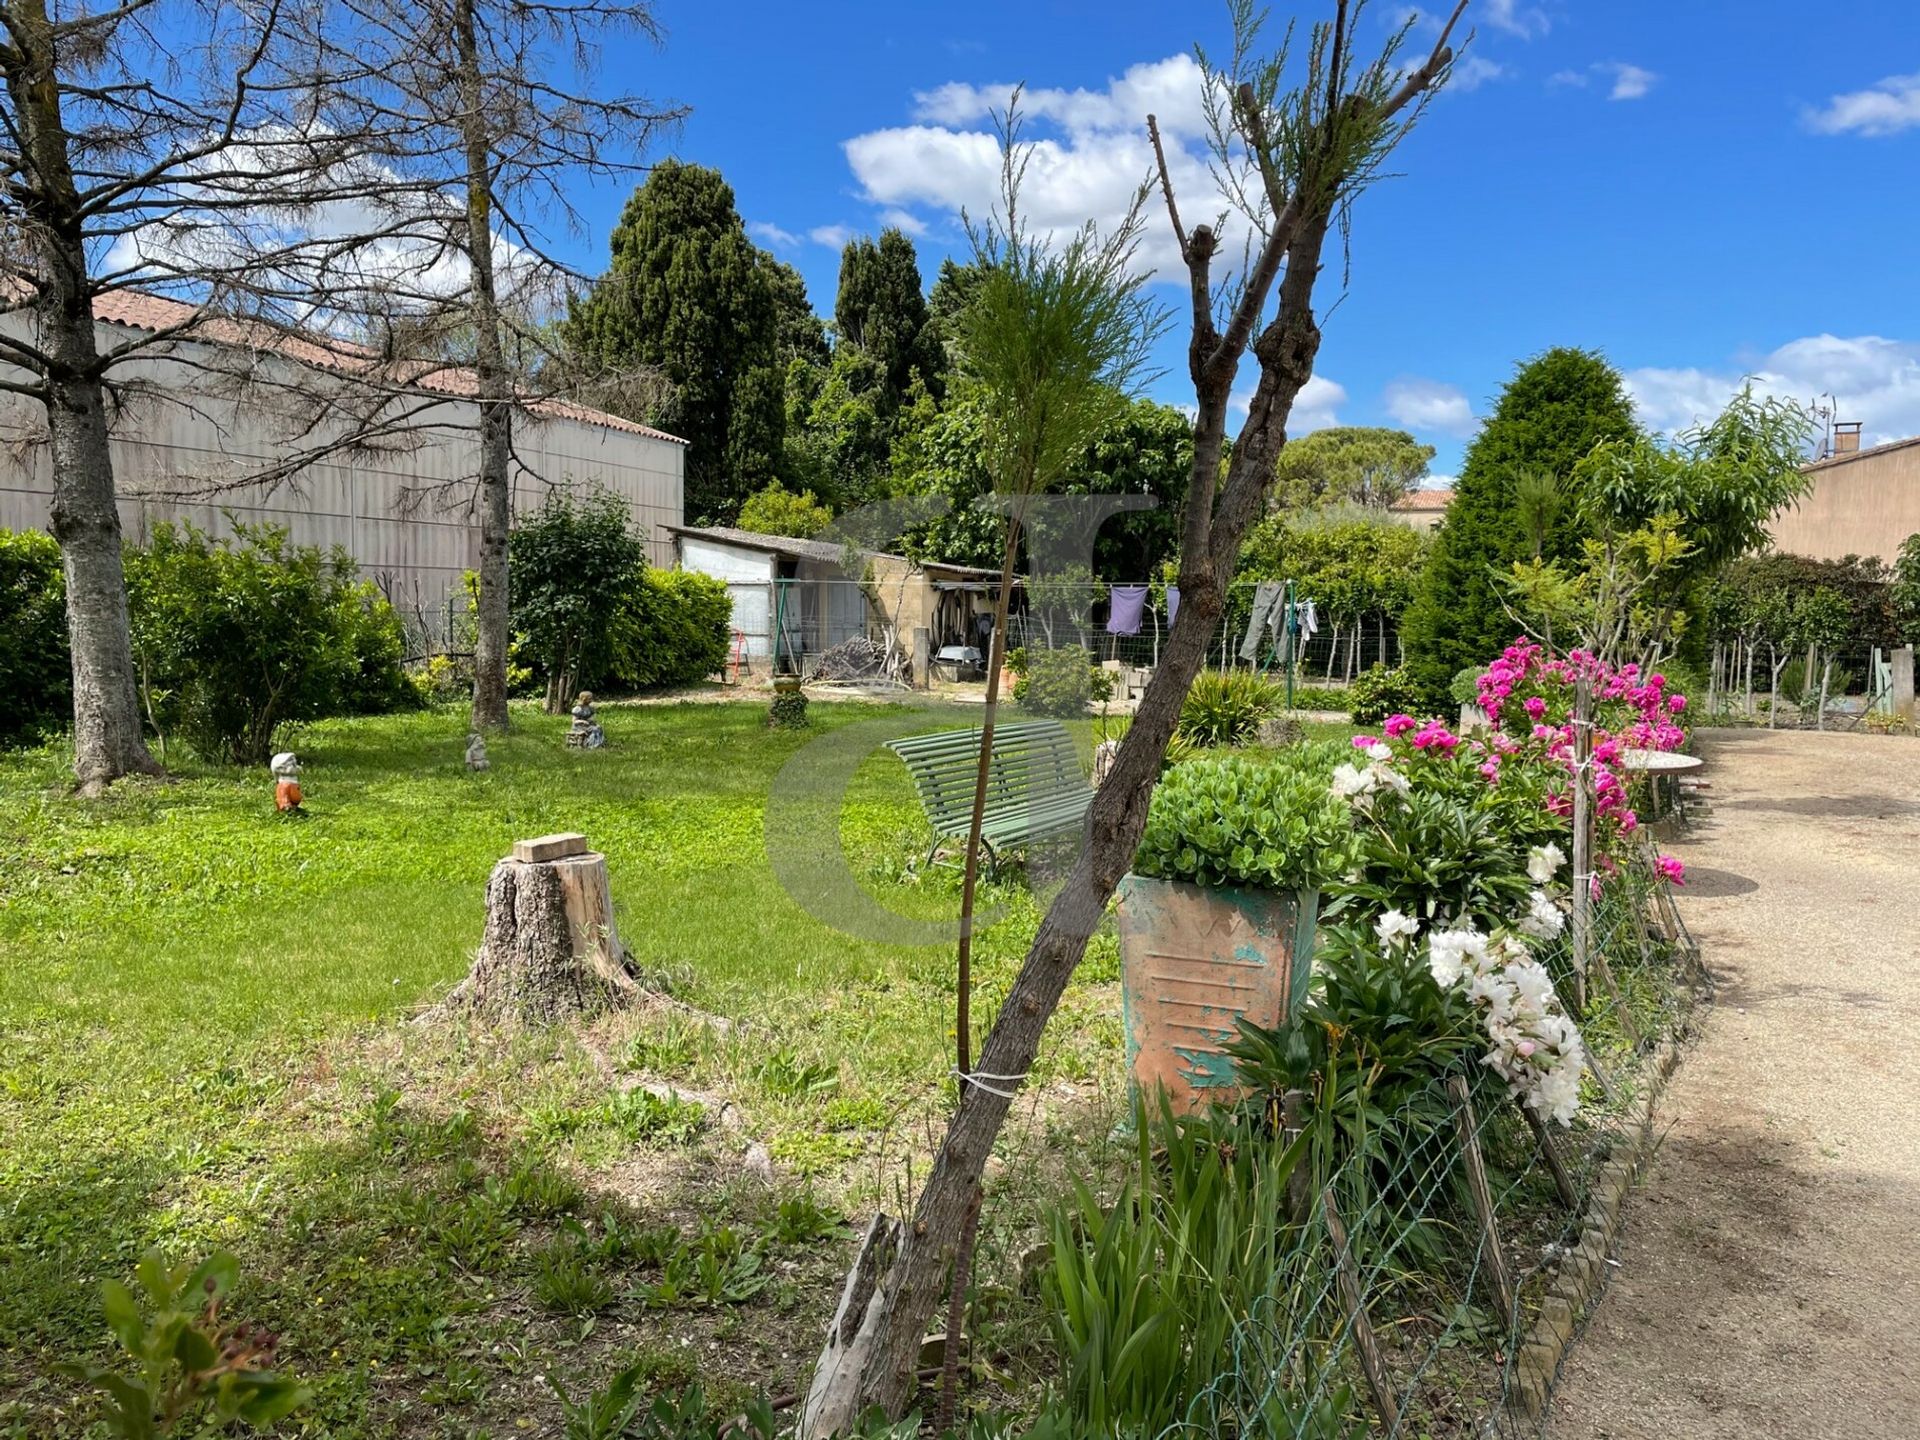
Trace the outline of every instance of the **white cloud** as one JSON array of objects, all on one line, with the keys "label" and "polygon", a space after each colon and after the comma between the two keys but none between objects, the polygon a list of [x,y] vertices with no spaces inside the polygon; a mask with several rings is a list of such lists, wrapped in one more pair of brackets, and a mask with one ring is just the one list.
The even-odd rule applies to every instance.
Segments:
[{"label": "white cloud", "polygon": [[818,244],[831,249],[842,249],[857,233],[852,227],[841,224],[815,226],[807,232],[808,238]]},{"label": "white cloud", "polygon": [[1471,93],[1490,81],[1506,77],[1512,73],[1508,67],[1480,56],[1470,55],[1455,65],[1446,86],[1447,92]]},{"label": "white cloud", "polygon": [[[1347,402],[1348,394],[1344,387],[1331,379],[1315,374],[1310,377],[1296,397],[1287,422],[1286,433],[1291,438],[1338,425],[1337,408]],[[1254,390],[1250,384],[1246,389],[1233,395],[1230,401],[1230,411],[1242,419],[1248,411]]]},{"label": "white cloud", "polygon": [[1552,74],[1547,82],[1550,87],[1586,88],[1589,82],[1589,77],[1585,72],[1572,69],[1563,69]]},{"label": "white cloud", "polygon": [[1410,377],[1390,382],[1384,390],[1384,404],[1389,415],[1400,424],[1415,431],[1436,431],[1453,436],[1463,436],[1471,433],[1477,425],[1471,405],[1463,391],[1453,385],[1419,377]]},{"label": "white cloud", "polygon": [[1621,62],[1609,62],[1597,67],[1612,74],[1615,79],[1608,98],[1614,101],[1634,100],[1645,97],[1659,77],[1654,72],[1632,64]]},{"label": "white cloud", "polygon": [[1421,481],[1420,488],[1427,490],[1451,490],[1457,487],[1458,479],[1457,475],[1433,473],[1431,472]]},{"label": "white cloud", "polygon": [[1790,340],[1745,370],[1649,367],[1628,371],[1625,379],[1643,423],[1668,433],[1714,417],[1749,375],[1760,393],[1807,403],[1818,396],[1833,395],[1839,421],[1861,421],[1867,445],[1920,434],[1920,341],[1902,341],[1877,336],[1841,337],[1825,334]]},{"label": "white cloud", "polygon": [[[1039,88],[1025,90],[1020,105],[1030,123],[1022,138],[1032,149],[1021,198],[1028,222],[1040,237],[1076,232],[1089,218],[1108,231],[1123,218],[1140,185],[1153,173],[1154,158],[1144,125],[1148,113],[1156,115],[1167,150],[1168,167],[1188,222],[1214,218],[1220,202],[1204,146],[1204,78],[1196,60],[1179,55],[1133,66],[1102,90]],[[864,198],[878,207],[984,218],[998,207],[1002,151],[988,112],[1004,107],[1013,86],[954,82],[916,96],[915,123],[860,134],[843,146]],[[1149,197],[1139,258],[1141,266],[1169,279],[1184,273],[1158,191]],[[1222,255],[1238,258],[1247,229],[1231,216],[1222,236]]]},{"label": "white cloud", "polygon": [[1545,11],[1537,7],[1523,6],[1516,0],[1489,0],[1481,12],[1491,25],[1512,34],[1529,39],[1547,34],[1551,22]]},{"label": "white cloud", "polygon": [[1868,89],[1836,95],[1822,109],[1805,111],[1804,120],[1810,129],[1823,134],[1857,133],[1868,137],[1886,137],[1920,125],[1920,72],[1912,75],[1887,77]]},{"label": "white cloud", "polygon": [[924,236],[928,228],[925,222],[910,212],[896,207],[891,207],[883,210],[880,218],[884,226],[896,228],[908,235],[917,238]]},{"label": "white cloud", "polygon": [[802,237],[771,222],[755,221],[748,223],[746,227],[750,235],[766,243],[786,247],[799,246]]}]

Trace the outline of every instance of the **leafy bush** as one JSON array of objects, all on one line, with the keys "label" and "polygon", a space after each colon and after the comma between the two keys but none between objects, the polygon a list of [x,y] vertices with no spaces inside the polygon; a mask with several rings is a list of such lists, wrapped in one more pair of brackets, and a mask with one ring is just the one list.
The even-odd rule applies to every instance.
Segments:
[{"label": "leafy bush", "polygon": [[1145,831],[1132,867],[1139,875],[1219,886],[1246,886],[1285,891],[1313,889],[1344,871],[1353,843],[1350,807],[1333,796],[1328,782],[1340,747],[1326,744],[1294,747],[1262,761],[1234,755],[1205,755],[1172,768],[1155,789]]},{"label": "leafy bush", "polygon": [[148,548],[128,551],[127,570],[135,657],[149,714],[162,731],[176,730],[201,754],[239,764],[265,762],[281,725],[340,712],[393,710],[413,705],[416,694],[399,666],[404,644],[396,615],[374,587],[356,579],[356,568],[344,551],[293,545],[284,526],[236,524],[233,539],[216,540],[189,523],[160,523]]},{"label": "leafy bush", "polygon": [[726,667],[731,629],[732,603],[726,583],[702,573],[650,570],[639,573],[637,583],[624,594],[612,633],[613,652],[610,677],[616,684],[638,689],[694,683]]},{"label": "leafy bush", "polygon": [[64,584],[59,547],[50,536],[33,531],[0,532],[0,746],[34,743],[65,726],[71,714],[71,679],[64,600]]},{"label": "leafy bush", "polygon": [[776,483],[752,494],[742,504],[736,522],[737,528],[759,534],[812,539],[833,521],[832,509],[819,501],[813,490],[804,490],[797,494]]},{"label": "leafy bush", "polygon": [[614,636],[646,565],[644,543],[631,532],[629,507],[620,497],[596,488],[579,495],[560,490],[551,491],[539,511],[521,522],[510,537],[512,624],[519,656],[539,671],[546,683],[546,709],[560,714],[580,689],[601,685],[614,661]]},{"label": "leafy bush", "polygon": [[1376,665],[1357,676],[1349,687],[1349,708],[1352,719],[1361,724],[1379,723],[1392,714],[1417,711],[1422,708],[1421,691],[1407,670]]},{"label": "leafy bush", "polygon": [[1296,685],[1293,692],[1293,709],[1304,711],[1318,711],[1347,712],[1351,703],[1351,694],[1348,689],[1305,685]]},{"label": "leafy bush", "polygon": [[1178,729],[1200,746],[1242,746],[1255,739],[1261,720],[1280,709],[1284,697],[1281,688],[1251,671],[1205,671],[1198,675],[1183,702]]},{"label": "leafy bush", "polygon": [[1086,651],[1072,646],[1060,649],[1017,650],[1009,655],[1009,668],[1015,671],[1013,698],[1022,707],[1038,715],[1068,718],[1084,716],[1092,701],[1107,699],[1112,694],[1113,675],[1090,662]]},{"label": "leafy bush", "polygon": [[1474,705],[1478,703],[1480,677],[1483,672],[1482,667],[1469,666],[1462,669],[1455,674],[1449,688],[1450,697],[1457,705]]}]

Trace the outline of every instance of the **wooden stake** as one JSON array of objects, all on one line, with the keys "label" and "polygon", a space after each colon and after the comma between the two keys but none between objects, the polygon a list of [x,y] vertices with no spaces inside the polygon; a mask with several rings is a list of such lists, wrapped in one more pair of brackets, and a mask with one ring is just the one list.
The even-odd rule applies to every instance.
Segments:
[{"label": "wooden stake", "polygon": [[1477,1122],[1465,1077],[1455,1076],[1448,1083],[1454,1101],[1461,1146],[1466,1165],[1469,1188],[1482,1230],[1482,1249],[1491,1286],[1510,1330],[1517,1328],[1519,1320],[1518,1300],[1507,1269],[1496,1222],[1496,1213],[1485,1171],[1477,1130]]},{"label": "wooden stake", "polygon": [[[1289,1216],[1296,1224],[1302,1222],[1308,1213],[1311,1178],[1310,1160],[1304,1155],[1287,1178],[1287,1200]],[[1290,1147],[1304,1129],[1304,1113],[1308,1097],[1305,1091],[1291,1088],[1281,1095],[1283,1148]]]},{"label": "wooden stake", "polygon": [[1570,1211],[1578,1212],[1580,1205],[1579,1193],[1550,1133],[1535,1111],[1516,1099],[1522,1114],[1530,1128],[1551,1173],[1562,1201]]},{"label": "wooden stake", "polygon": [[1347,1235],[1338,1213],[1332,1189],[1328,1187],[1321,1193],[1328,1233],[1334,1245],[1338,1287],[1364,1373],[1387,1430],[1391,1433],[1398,1430],[1399,1413],[1386,1366],[1370,1323],[1365,1312],[1358,1272],[1349,1249]]}]

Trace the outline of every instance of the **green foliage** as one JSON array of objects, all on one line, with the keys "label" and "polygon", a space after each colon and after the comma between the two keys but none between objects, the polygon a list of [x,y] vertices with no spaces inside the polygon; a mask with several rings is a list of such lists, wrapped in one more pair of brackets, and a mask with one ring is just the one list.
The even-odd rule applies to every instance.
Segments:
[{"label": "green foliage", "polygon": [[1350,808],[1332,795],[1328,780],[1338,757],[1338,745],[1301,745],[1258,760],[1238,755],[1204,755],[1173,767],[1154,789],[1149,816],[1132,868],[1140,875],[1218,886],[1244,886],[1281,891],[1313,890],[1343,871],[1353,845]]},{"label": "green foliage", "polygon": [[1920,532],[1903,540],[1894,565],[1894,576],[1890,598],[1896,620],[1907,643],[1920,642]]},{"label": "green foliage", "polygon": [[1251,671],[1207,671],[1198,675],[1183,701],[1178,728],[1181,734],[1198,746],[1243,746],[1254,741],[1261,722],[1278,711],[1284,702],[1283,688]]},{"label": "green foliage", "polygon": [[71,718],[71,678],[60,549],[51,536],[36,531],[0,531],[0,747],[35,743],[65,726]]},{"label": "green foliage", "polygon": [[824,365],[831,359],[824,323],[813,309],[802,277],[795,268],[762,251],[758,258],[772,293],[776,323],[776,347],[780,364],[784,367],[797,360],[809,365]]},{"label": "green foliage", "polygon": [[1456,673],[1449,687],[1449,698],[1459,705],[1472,705],[1478,703],[1479,683],[1480,676],[1484,673],[1482,666],[1466,666]]},{"label": "green foliage", "polygon": [[1376,724],[1396,713],[1417,713],[1422,707],[1423,693],[1414,683],[1406,668],[1390,668],[1376,664],[1356,676],[1347,691],[1349,712],[1356,724]]},{"label": "green foliage", "polygon": [[774,695],[767,714],[767,723],[771,728],[792,730],[805,728],[808,723],[808,698],[797,683],[790,686],[782,686],[776,682]]},{"label": "green foliage", "polygon": [[1111,695],[1113,675],[1090,661],[1089,652],[1073,644],[1057,649],[1028,649],[1024,647],[1008,655],[1009,667],[1016,672],[1012,698],[1023,708],[1035,714],[1063,718],[1083,717],[1094,700],[1104,700]]},{"label": "green foliage", "polygon": [[941,393],[947,356],[931,320],[913,243],[901,230],[889,227],[875,240],[858,236],[843,249],[835,305],[835,323],[840,343],[861,349],[878,367],[876,411],[885,420],[902,406],[916,382],[937,399]]},{"label": "green foliage", "polygon": [[742,504],[736,523],[739,528],[759,534],[811,539],[829,525],[834,517],[831,508],[820,503],[812,489],[795,494],[776,484],[754,493]]},{"label": "green foliage", "polygon": [[[1534,553],[1516,494],[1524,478],[1545,475],[1570,484],[1577,466],[1603,441],[1626,442],[1637,433],[1631,405],[1619,373],[1597,353],[1557,347],[1521,365],[1468,450],[1445,522],[1439,531],[1402,630],[1408,666],[1422,693],[1437,704],[1457,670],[1499,652],[1516,634],[1495,576]],[[1543,539],[1544,558],[1578,553],[1578,528],[1557,524]]]},{"label": "green foliage", "polygon": [[533,1298],[543,1308],[560,1313],[579,1316],[592,1314],[609,1306],[615,1298],[614,1285],[577,1244],[565,1239],[552,1243],[534,1259]]},{"label": "green foliage", "polygon": [[645,545],[631,533],[627,506],[616,494],[594,488],[580,495],[566,490],[551,491],[537,512],[521,521],[510,537],[513,615],[517,649],[570,700],[572,692],[598,684],[612,662],[614,622],[645,563]]},{"label": "green foliage", "polygon": [[149,1251],[138,1264],[135,1278],[141,1294],[115,1279],[104,1283],[101,1296],[109,1330],[136,1367],[131,1375],[102,1366],[70,1365],[61,1368],[105,1396],[102,1418],[109,1434],[125,1440],[155,1440],[159,1437],[211,1434],[239,1420],[258,1430],[268,1429],[309,1401],[309,1391],[297,1381],[273,1371],[275,1340],[254,1327],[221,1322],[220,1307],[238,1279],[239,1263],[227,1252],[216,1252],[197,1265],[171,1264],[157,1251]]},{"label": "green foliage", "polygon": [[[1903,643],[1900,569],[1890,570],[1876,559],[1853,557],[1831,562],[1782,552],[1741,557],[1721,569],[1699,603],[1710,633],[1724,640],[1743,639],[1756,645],[1782,647],[1806,643],[1795,638],[1794,609],[1797,600],[1817,590],[1829,591],[1843,600],[1848,614],[1843,634],[1834,644],[1840,649],[1857,650]],[[1901,561],[1920,569],[1920,559],[1907,561],[1904,547]]]},{"label": "green foliage", "polygon": [[1324,505],[1354,504],[1382,511],[1412,491],[1425,478],[1436,451],[1402,430],[1367,427],[1328,427],[1287,442],[1280,451],[1271,502],[1277,510],[1296,511]]},{"label": "green foliage", "polygon": [[1469,771],[1459,794],[1448,794],[1424,782],[1400,800],[1374,805],[1358,829],[1362,878],[1344,885],[1329,913],[1352,911],[1369,915],[1396,908],[1424,923],[1469,920],[1486,929],[1505,924],[1526,911],[1529,891],[1525,851],[1504,824],[1497,797],[1485,786]]},{"label": "green foliage", "polygon": [[732,601],[725,582],[694,572],[645,569],[624,592],[612,626],[609,678],[621,686],[639,689],[691,684],[726,668],[731,637]]},{"label": "green foliage", "polygon": [[744,498],[778,477],[785,429],[784,350],[809,350],[792,303],[792,289],[748,238],[731,189],[717,171],[669,159],[660,161],[627,203],[611,237],[611,268],[584,297],[572,302],[563,333],[577,368],[587,376],[645,366],[658,370],[669,388],[665,399],[633,416],[687,439],[685,510],[689,520],[730,522]]},{"label": "green foliage", "polygon": [[[1297,597],[1314,601],[1324,621],[1345,625],[1383,615],[1397,621],[1412,602],[1432,544],[1425,533],[1381,516],[1335,512],[1316,516],[1270,515],[1248,531],[1236,571],[1236,582],[1293,580]],[[1254,587],[1239,582],[1230,593],[1229,624],[1243,634]]]},{"label": "green foliage", "polygon": [[405,646],[396,616],[372,586],[359,581],[346,553],[293,545],[284,527],[235,524],[235,537],[216,541],[189,523],[161,522],[147,548],[128,550],[126,564],[135,659],[148,712],[164,732],[179,732],[200,754],[240,765],[265,762],[281,725],[354,710],[395,710],[418,703],[399,663]]}]

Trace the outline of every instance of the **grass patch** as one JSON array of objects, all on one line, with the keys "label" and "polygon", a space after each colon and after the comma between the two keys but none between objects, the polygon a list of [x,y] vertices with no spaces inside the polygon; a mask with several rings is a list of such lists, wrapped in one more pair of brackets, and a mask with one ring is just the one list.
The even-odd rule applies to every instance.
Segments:
[{"label": "grass patch", "polygon": [[[924,1152],[949,1101],[952,947],[851,936],[809,915],[777,881],[765,849],[766,798],[782,765],[815,737],[903,713],[868,705],[816,705],[807,732],[768,732],[760,706],[690,704],[608,709],[608,750],[567,751],[562,720],[519,709],[482,775],[464,770],[465,715],[451,711],[316,724],[299,735],[309,818],[280,820],[265,775],[187,763],[167,782],[129,781],[98,803],[72,800],[57,750],[0,757],[0,1435],[84,1435],[89,1415],[51,1363],[105,1354],[99,1282],[126,1275],[145,1248],[235,1250],[244,1268],[232,1311],[278,1332],[287,1365],[315,1385],[311,1431],[341,1438],[554,1432],[558,1411],[546,1375],[578,1394],[646,1354],[678,1357],[660,1373],[788,1389],[809,1365],[852,1241],[843,1215],[903,1198],[907,1157]],[[608,856],[621,938],[673,999],[578,1034],[489,1036],[414,1027],[408,1018],[464,974],[479,935],[487,873],[516,837],[577,828]],[[930,840],[902,767],[883,752],[856,769],[837,823],[849,870],[874,903],[924,923],[958,911],[955,878],[911,864]],[[1116,947],[1098,936],[1035,1068],[1034,1095],[1063,1106],[1112,1085],[1119,1069]],[[976,939],[977,1013],[997,1007],[1036,924],[1040,907],[1015,874],[988,885],[984,901],[1000,918]],[[812,1192],[780,1194],[741,1177],[748,1141],[765,1143],[783,1177],[817,1177]],[[746,1130],[731,1130],[708,1095],[740,1107]],[[672,1082],[680,1096],[632,1086],[634,1077]]]}]

